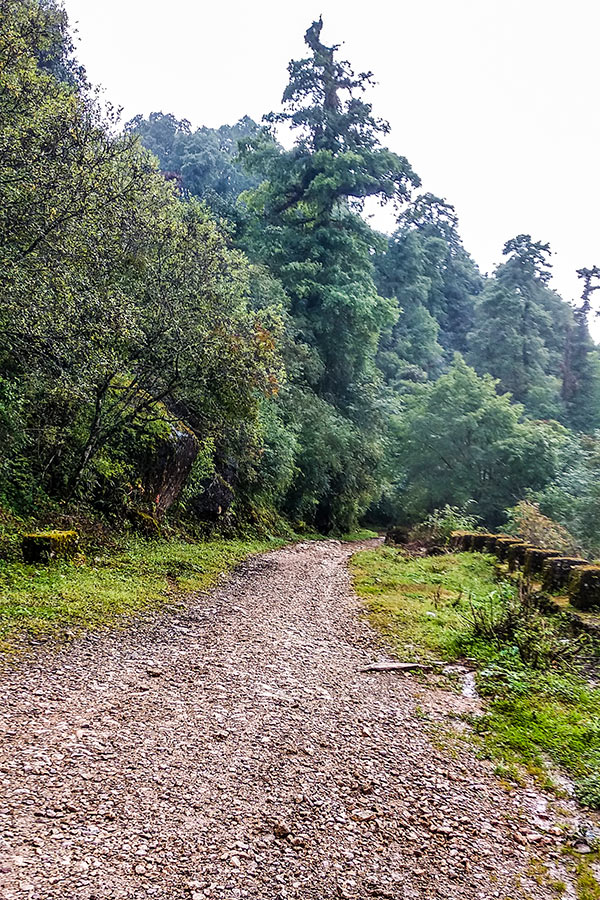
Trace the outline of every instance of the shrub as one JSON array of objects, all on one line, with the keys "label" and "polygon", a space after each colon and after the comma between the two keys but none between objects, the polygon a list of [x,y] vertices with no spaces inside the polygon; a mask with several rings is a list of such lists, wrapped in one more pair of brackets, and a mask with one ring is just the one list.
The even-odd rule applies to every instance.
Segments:
[{"label": "shrub", "polygon": [[595,809],[600,809],[600,773],[596,772],[587,777],[579,779],[575,785],[575,793],[578,800],[583,804]]},{"label": "shrub", "polygon": [[510,650],[517,655],[521,664],[543,670],[553,667],[565,665],[580,654],[581,646],[579,642],[565,638],[563,620],[558,617],[548,616],[541,612],[534,603],[531,589],[526,582],[521,581],[516,592],[512,585],[504,583],[482,600],[470,599],[470,613],[465,617],[472,630],[474,636],[492,644],[502,650]]},{"label": "shrub", "polygon": [[447,545],[453,532],[458,531],[472,532],[477,528],[481,517],[468,513],[469,508],[475,501],[468,501],[461,506],[453,506],[446,504],[443,508],[437,509],[430,513],[425,520],[415,527],[412,535],[417,539]]},{"label": "shrub", "polygon": [[563,555],[574,556],[578,550],[576,540],[563,526],[541,513],[537,503],[523,500],[506,512],[508,517],[505,529],[507,533],[516,534],[526,543],[540,548],[560,551]]}]

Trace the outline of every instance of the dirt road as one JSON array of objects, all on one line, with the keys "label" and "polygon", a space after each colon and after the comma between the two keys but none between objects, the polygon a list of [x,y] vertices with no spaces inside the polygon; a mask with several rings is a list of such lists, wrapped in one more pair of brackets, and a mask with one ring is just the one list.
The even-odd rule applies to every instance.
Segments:
[{"label": "dirt road", "polygon": [[532,856],[557,854],[542,798],[524,791],[507,792],[491,773],[491,764],[477,761],[467,745],[454,758],[443,744],[433,745],[427,711],[446,704],[451,712],[453,695],[431,690],[410,675],[359,672],[366,664],[385,657],[385,650],[360,614],[360,603],[352,595],[346,563],[353,547],[332,541],[297,545],[254,559],[213,593],[191,597],[185,607],[126,630],[88,636],[0,676],[0,897],[4,900],[64,900],[284,898],[548,898],[553,892],[526,874]]}]

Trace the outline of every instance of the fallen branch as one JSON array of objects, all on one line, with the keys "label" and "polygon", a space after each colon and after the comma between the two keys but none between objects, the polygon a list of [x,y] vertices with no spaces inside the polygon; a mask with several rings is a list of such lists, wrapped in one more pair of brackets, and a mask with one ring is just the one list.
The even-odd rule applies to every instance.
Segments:
[{"label": "fallen branch", "polygon": [[374,663],[360,670],[362,673],[371,672],[402,671],[418,670],[427,671],[433,669],[432,665],[420,663],[382,662],[384,663]]}]

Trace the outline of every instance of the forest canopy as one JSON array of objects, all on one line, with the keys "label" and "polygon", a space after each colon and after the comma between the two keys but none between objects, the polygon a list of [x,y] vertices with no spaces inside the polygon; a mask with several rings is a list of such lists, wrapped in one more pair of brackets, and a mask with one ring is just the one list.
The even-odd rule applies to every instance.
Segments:
[{"label": "forest canopy", "polygon": [[[462,241],[452,202],[423,191],[410,161],[387,145],[390,128],[371,106],[372,73],[355,71],[337,47],[323,44],[321,20],[307,28],[305,58],[290,62],[281,105],[257,123],[247,116],[232,125],[195,128],[166,111],[137,116],[124,125],[100,103],[75,55],[64,10],[52,0],[3,0],[0,9],[0,242],[3,287],[0,308],[0,504],[25,514],[42,508],[81,509],[119,521],[139,514],[223,528],[265,527],[343,533],[365,519],[380,524],[417,522],[441,506],[467,504],[489,526],[500,526],[520,500],[529,500],[572,533],[582,547],[599,553],[600,493],[596,486],[600,455],[600,355],[588,329],[600,273],[596,265],[580,270],[582,301],[568,303],[550,287],[551,248],[536,236],[520,234],[506,240],[502,262],[490,276],[480,272]],[[391,236],[376,232],[362,213],[369,197],[393,208],[397,224]],[[279,142],[282,126],[294,139],[290,148]]]}]

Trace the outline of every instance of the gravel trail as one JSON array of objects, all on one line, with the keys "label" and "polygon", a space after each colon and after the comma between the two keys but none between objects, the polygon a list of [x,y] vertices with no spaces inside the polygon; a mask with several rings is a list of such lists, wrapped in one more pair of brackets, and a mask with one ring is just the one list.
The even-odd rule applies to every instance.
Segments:
[{"label": "gravel trail", "polygon": [[352,594],[346,560],[357,547],[329,541],[300,544],[253,559],[213,592],[190,596],[185,606],[128,629],[87,636],[0,676],[0,897],[5,900],[111,900],[120,898],[186,900],[245,898],[419,898],[546,898],[553,893],[525,873],[531,856],[558,856],[546,802],[532,791],[506,791],[465,745],[456,756],[432,740],[425,710],[441,721],[459,700],[411,675],[359,672],[362,667],[385,656],[385,650],[360,613],[360,603]]}]

